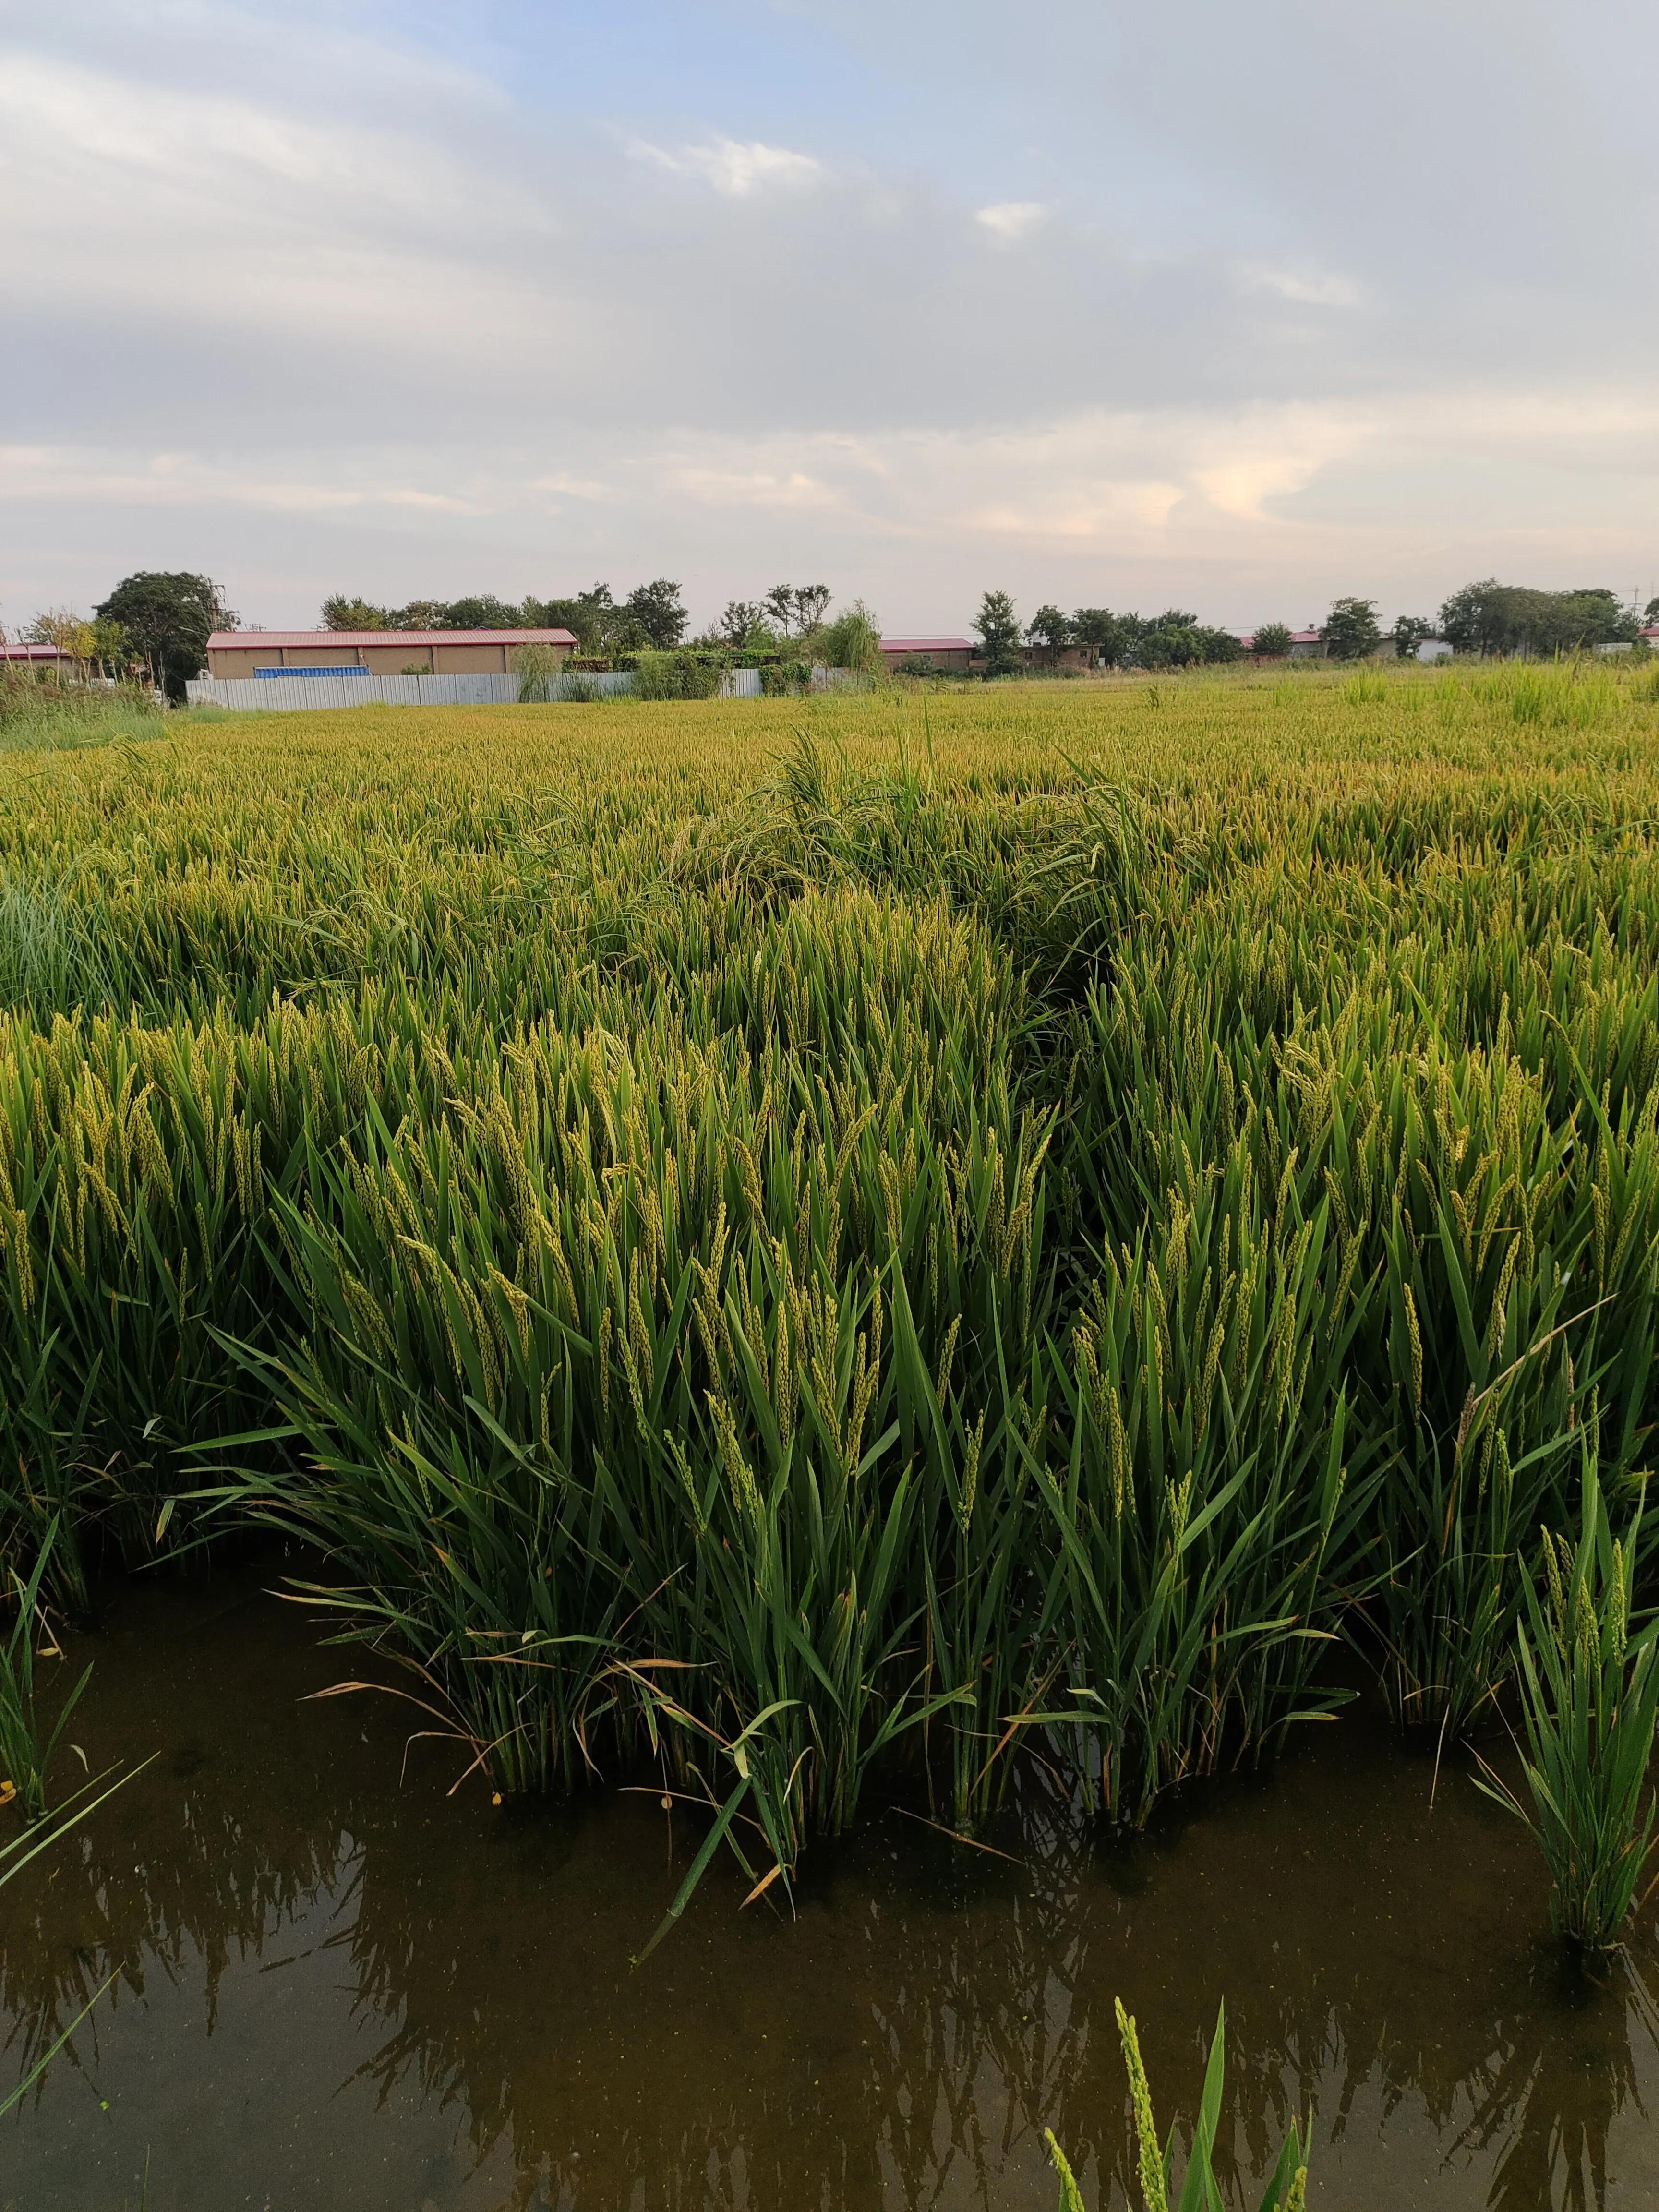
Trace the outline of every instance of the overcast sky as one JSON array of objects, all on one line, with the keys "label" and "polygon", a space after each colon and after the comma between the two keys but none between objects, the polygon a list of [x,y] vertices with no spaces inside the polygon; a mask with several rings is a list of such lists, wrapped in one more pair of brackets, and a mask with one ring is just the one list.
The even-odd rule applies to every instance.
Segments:
[{"label": "overcast sky", "polygon": [[509,598],[676,576],[698,621],[783,579],[866,597],[890,633],[962,627],[984,590],[1151,612],[1171,602],[1235,625],[1316,619],[1342,591],[1422,612],[1471,576],[1659,592],[1659,53],[1651,6],[1623,0],[326,0],[234,6],[214,0],[0,0],[0,209],[9,278],[0,294],[0,622],[94,601],[134,568],[206,570],[248,621],[307,624],[333,589],[385,600],[490,589]]}]

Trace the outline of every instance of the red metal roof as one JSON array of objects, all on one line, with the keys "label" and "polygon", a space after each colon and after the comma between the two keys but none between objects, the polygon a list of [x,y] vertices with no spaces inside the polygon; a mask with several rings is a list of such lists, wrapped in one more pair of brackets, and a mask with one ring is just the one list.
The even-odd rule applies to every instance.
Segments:
[{"label": "red metal roof", "polygon": [[38,660],[56,660],[63,657],[59,647],[50,643],[16,642],[0,644],[0,659],[27,661]]},{"label": "red metal roof", "polygon": [[392,647],[410,646],[544,643],[575,646],[574,635],[562,628],[500,629],[434,629],[359,632],[339,630],[215,632],[208,641],[208,650],[331,649],[340,647]]},{"label": "red metal roof", "polygon": [[884,636],[880,641],[880,649],[885,653],[897,653],[909,654],[945,651],[959,652],[977,650],[972,640],[963,637],[939,636],[926,637],[901,637]]}]

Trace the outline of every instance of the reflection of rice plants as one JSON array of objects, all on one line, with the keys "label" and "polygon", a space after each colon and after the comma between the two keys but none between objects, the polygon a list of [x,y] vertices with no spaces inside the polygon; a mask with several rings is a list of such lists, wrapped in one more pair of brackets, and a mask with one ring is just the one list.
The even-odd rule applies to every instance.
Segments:
[{"label": "reflection of rice plants", "polygon": [[[150,1762],[147,1759],[128,1772],[118,1773],[112,1781],[107,1772],[87,1783],[36,1826],[0,1845],[0,1889],[19,1875],[27,1864],[46,1851]],[[26,2096],[118,1976],[118,1966],[46,2051],[28,2065],[21,2081],[0,2101],[1,2118]]]},{"label": "reflection of rice plants", "polygon": [[1659,1621],[1632,1636],[1631,1599],[1641,1518],[1639,1506],[1622,1539],[1612,1535],[1594,1460],[1585,1449],[1582,1517],[1576,1544],[1543,1534],[1543,1594],[1530,1576],[1522,1582],[1524,1619],[1518,1630],[1518,1689],[1525,1731],[1524,1799],[1493,1777],[1481,1786],[1531,1827],[1551,1872],[1553,1923],[1571,1945],[1593,1954],[1615,1947],[1628,1920],[1653,1847],[1656,1803],[1647,1777],[1659,1714]]},{"label": "reflection of rice plants", "polygon": [[[1119,2001],[1115,2010],[1131,2089],[1138,2147],[1138,2176],[1144,2212],[1222,2212],[1225,2201],[1215,2171],[1213,2154],[1224,2082],[1224,2004],[1218,2014],[1179,2198],[1174,2197],[1175,2128],[1160,2144],[1146,2073],[1141,2057],[1135,2021]],[[1293,2122],[1261,2197],[1258,2212],[1304,2212],[1308,2179],[1308,2146],[1298,2124]],[[1084,2212],[1083,2198],[1065,2155],[1050,2131],[1047,2136],[1060,2183],[1060,2212]]]},{"label": "reflection of rice plants", "polygon": [[47,1812],[47,1779],[54,1754],[93,1670],[89,1663],[60,1705],[49,1728],[39,1711],[35,1673],[36,1657],[60,1657],[54,1641],[36,1648],[50,1633],[40,1595],[58,1524],[55,1519],[48,1527],[27,1582],[13,1570],[9,1596],[13,1617],[9,1633],[0,1645],[0,1803],[16,1798],[26,1822],[38,1822]]}]

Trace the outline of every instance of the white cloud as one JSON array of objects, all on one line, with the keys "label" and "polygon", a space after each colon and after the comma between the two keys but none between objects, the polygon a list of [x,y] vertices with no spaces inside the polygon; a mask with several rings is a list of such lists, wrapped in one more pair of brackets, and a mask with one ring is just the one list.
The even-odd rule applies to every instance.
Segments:
[{"label": "white cloud", "polygon": [[1340,274],[1304,267],[1284,267],[1253,262],[1242,262],[1236,267],[1239,281],[1244,290],[1262,293],[1302,305],[1347,308],[1360,306],[1364,296],[1362,288],[1352,279]]},{"label": "white cloud", "polygon": [[629,151],[636,159],[654,164],[675,174],[699,179],[727,198],[745,198],[758,191],[771,189],[799,190],[823,182],[827,173],[823,164],[813,156],[757,141],[739,142],[721,136],[708,143],[669,149],[639,138],[629,142]]},{"label": "white cloud", "polygon": [[1017,243],[1048,221],[1049,211],[1041,202],[1019,201],[992,204],[976,210],[975,220],[980,226],[1004,243]]},{"label": "white cloud", "polygon": [[303,208],[313,222],[326,212],[347,228],[368,214],[395,214],[408,228],[502,223],[546,227],[546,215],[532,196],[420,137],[336,118],[316,120],[222,89],[136,88],[118,76],[14,49],[0,51],[0,102],[12,210],[39,217],[51,216],[40,181],[53,175],[85,198],[104,220],[119,219],[125,194],[170,191],[190,197],[193,220],[211,230],[224,227],[232,202],[269,216],[275,208]]},{"label": "white cloud", "polygon": [[[716,605],[793,572],[867,593],[901,627],[958,623],[987,581],[1068,604],[1177,602],[1244,623],[1353,588],[1425,607],[1472,573],[1659,584],[1659,306],[1628,274],[1628,238],[1653,232],[1659,205],[1631,72],[1565,70],[1540,56],[1583,52],[1567,0],[1535,0],[1526,41],[1462,34],[1424,70],[1408,0],[1385,0],[1360,37],[1340,9],[1297,17],[1297,59],[1219,0],[1117,23],[1113,67],[1071,67],[1099,25],[1082,0],[974,0],[971,40],[941,0],[702,11],[696,69],[671,42],[641,52],[629,10],[584,10],[583,98],[571,100],[564,34],[530,14],[495,11],[487,38],[453,10],[388,10],[377,0],[62,0],[32,10],[0,3],[0,205],[15,282],[5,295],[0,585],[8,616],[65,598],[97,599],[123,567],[210,567],[252,613],[298,618],[341,579],[386,597],[675,573]],[[984,204],[1002,147],[1030,148],[1030,198]],[[695,113],[763,117],[764,137],[716,134],[684,118]],[[1002,32],[1016,28],[1048,58],[1010,79]],[[286,67],[299,35],[316,67]]]},{"label": "white cloud", "polygon": [[323,514],[390,508],[461,514],[477,511],[474,501],[400,482],[369,460],[357,464],[358,482],[319,483],[282,474],[281,459],[267,455],[221,460],[197,453],[160,453],[146,455],[95,448],[0,446],[0,498],[53,505],[110,504],[156,507],[226,507],[254,512]]}]

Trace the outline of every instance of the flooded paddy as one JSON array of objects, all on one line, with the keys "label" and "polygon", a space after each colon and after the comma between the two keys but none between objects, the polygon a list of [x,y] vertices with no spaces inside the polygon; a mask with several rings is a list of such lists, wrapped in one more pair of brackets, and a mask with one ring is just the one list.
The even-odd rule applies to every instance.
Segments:
[{"label": "flooded paddy", "polygon": [[1069,2148],[1090,2203],[1122,2203],[1133,2154],[1112,1997],[1136,2012],[1161,2117],[1192,2115],[1218,2001],[1229,2006],[1229,2106],[1223,2132],[1241,2182],[1265,2171],[1291,2111],[1314,2111],[1313,2205],[1370,2211],[1650,2203],[1659,2198],[1656,1959],[1645,1917],[1632,1958],[1598,1987],[1569,1978],[1548,1930],[1547,1884],[1528,1837],[1475,1791],[1464,1764],[1412,1756],[1362,1717],[1304,1733],[1274,1775],[1214,1790],[1126,1857],[1075,1822],[1032,1774],[988,1851],[963,1848],[902,1813],[873,1808],[851,1844],[808,1853],[793,1920],[763,1902],[740,1913],[741,1878],[718,1863],[678,1929],[642,1968],[631,1966],[688,1865],[697,1830],[650,1795],[605,1791],[564,1809],[497,1810],[476,1776],[451,1798],[454,1746],[404,1742],[422,1716],[386,1697],[302,1700],[358,1667],[317,1644],[314,1624],[266,1593],[270,1572],[120,1590],[89,1649],[97,1669],[76,1732],[92,1765],[156,1753],[155,1763],[6,1893],[1,2011],[8,2086],[112,1971],[118,1981],[25,2106],[0,2123],[0,2204],[8,2212],[219,2212],[246,2205],[281,2212],[544,2212],[544,2208],[1052,2208],[1043,2128]]}]

